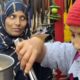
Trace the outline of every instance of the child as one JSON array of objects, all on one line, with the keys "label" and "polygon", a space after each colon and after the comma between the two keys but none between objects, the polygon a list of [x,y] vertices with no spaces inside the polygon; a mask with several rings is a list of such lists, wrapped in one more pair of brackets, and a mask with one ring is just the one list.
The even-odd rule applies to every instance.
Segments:
[{"label": "child", "polygon": [[[72,33],[72,43],[63,43],[56,41],[58,42],[50,43],[49,42],[44,44],[43,45],[43,41],[36,37],[31,38],[30,40],[26,40],[21,42],[17,44],[16,49],[17,55],[18,53],[19,61],[20,59],[22,69],[27,73],[28,73],[32,66],[35,61],[40,62],[42,66],[51,68],[53,70],[58,72],[60,74],[56,77],[59,77],[56,79],[61,80],[62,78],[61,79],[62,74],[63,76],[65,75],[71,80],[80,80],[80,57],[79,59],[80,53],[80,0],[76,0],[69,12],[68,14],[67,23],[70,27],[70,29]],[[27,55],[28,54],[30,55]]]}]

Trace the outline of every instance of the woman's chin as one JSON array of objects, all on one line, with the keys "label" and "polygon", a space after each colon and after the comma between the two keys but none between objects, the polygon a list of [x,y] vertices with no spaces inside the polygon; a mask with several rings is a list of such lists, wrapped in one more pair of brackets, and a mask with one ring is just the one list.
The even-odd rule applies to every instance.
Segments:
[{"label": "woman's chin", "polygon": [[17,37],[21,35],[22,34],[11,34],[12,37]]}]

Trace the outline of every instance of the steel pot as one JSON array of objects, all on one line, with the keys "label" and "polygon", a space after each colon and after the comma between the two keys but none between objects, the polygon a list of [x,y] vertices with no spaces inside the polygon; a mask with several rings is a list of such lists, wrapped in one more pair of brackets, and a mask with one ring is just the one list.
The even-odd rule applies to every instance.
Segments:
[{"label": "steel pot", "polygon": [[0,80],[13,80],[14,75],[13,74],[13,69],[14,59],[13,58],[9,56],[4,54],[0,54]]}]

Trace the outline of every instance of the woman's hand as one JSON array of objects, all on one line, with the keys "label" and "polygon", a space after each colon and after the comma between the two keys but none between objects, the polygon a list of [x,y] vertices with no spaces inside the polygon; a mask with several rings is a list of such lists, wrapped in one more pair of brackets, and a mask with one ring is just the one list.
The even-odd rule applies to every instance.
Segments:
[{"label": "woman's hand", "polygon": [[40,39],[36,37],[34,37],[28,40],[24,40],[20,42],[16,45],[16,52],[20,61],[21,68],[23,69],[25,73],[28,73],[30,69],[31,69],[33,64],[34,64],[35,61],[39,61],[40,62],[41,61],[43,56],[43,50],[44,52],[43,48],[44,49],[43,41]]}]

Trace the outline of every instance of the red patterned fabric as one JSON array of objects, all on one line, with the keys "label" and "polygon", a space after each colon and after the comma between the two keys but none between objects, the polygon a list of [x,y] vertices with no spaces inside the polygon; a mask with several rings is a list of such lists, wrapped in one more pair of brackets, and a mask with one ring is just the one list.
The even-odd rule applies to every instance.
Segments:
[{"label": "red patterned fabric", "polygon": [[66,75],[62,74],[62,72],[58,69],[57,68],[55,72],[57,73],[55,76],[56,80],[61,80],[62,77],[62,80],[64,80],[65,77],[66,79]]}]

